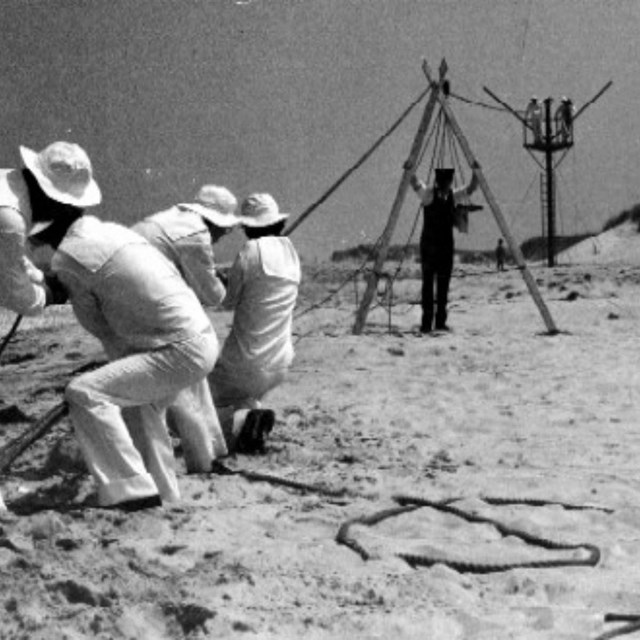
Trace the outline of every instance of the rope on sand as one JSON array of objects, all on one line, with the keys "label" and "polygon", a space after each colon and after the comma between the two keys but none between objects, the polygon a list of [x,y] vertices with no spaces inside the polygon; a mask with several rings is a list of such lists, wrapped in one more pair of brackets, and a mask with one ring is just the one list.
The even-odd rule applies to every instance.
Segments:
[{"label": "rope on sand", "polygon": [[640,631],[640,616],[636,615],[630,615],[606,614],[604,620],[605,622],[630,621],[625,625],[604,633],[597,636],[594,640],[610,640],[617,637]]},{"label": "rope on sand", "polygon": [[[466,511],[451,504],[459,498],[436,501],[404,495],[393,497],[401,506],[380,511],[369,516],[355,518],[343,523],[338,532],[336,541],[352,549],[366,561],[371,555],[349,532],[350,527],[355,524],[371,526],[385,519],[423,507],[430,507],[462,518],[473,523],[491,524],[504,536],[516,536],[528,544],[551,550],[574,550],[583,549],[588,552],[588,556],[582,559],[574,558],[522,561],[499,563],[486,563],[453,559],[437,556],[403,553],[395,554],[413,567],[443,564],[459,572],[476,573],[486,573],[510,570],[516,568],[548,568],[564,566],[596,566],[600,559],[601,554],[599,548],[589,543],[567,543],[551,540],[502,523],[494,519]],[[549,504],[560,505],[570,509],[593,509],[606,510],[597,506],[568,504],[556,501],[547,501],[539,499],[493,498],[480,498],[490,504],[522,504],[538,506]]]},{"label": "rope on sand", "polygon": [[350,534],[349,530],[352,525],[359,524],[367,526],[372,526],[388,518],[416,510],[419,506],[415,505],[403,505],[405,506],[394,507],[379,511],[367,516],[362,516],[351,519],[343,523],[340,527],[336,536],[336,542],[348,547],[360,555],[362,559],[366,561],[371,558],[371,554]]},{"label": "rope on sand", "polygon": [[216,460],[212,466],[212,472],[221,475],[233,475],[240,476],[251,482],[265,482],[273,485],[282,486],[307,493],[313,493],[329,497],[336,498],[357,495],[345,487],[337,489],[333,489],[321,484],[303,482],[271,474],[242,469],[233,469],[217,461]]}]

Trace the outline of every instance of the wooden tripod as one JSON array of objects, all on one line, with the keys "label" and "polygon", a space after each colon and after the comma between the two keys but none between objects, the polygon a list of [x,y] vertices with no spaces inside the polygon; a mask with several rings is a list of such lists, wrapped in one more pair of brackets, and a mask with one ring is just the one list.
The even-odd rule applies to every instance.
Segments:
[{"label": "wooden tripod", "polygon": [[398,221],[401,209],[426,135],[436,104],[440,106],[470,166],[474,166],[479,185],[514,258],[529,291],[543,319],[549,334],[557,334],[558,330],[529,270],[519,247],[509,228],[496,200],[463,132],[457,121],[442,89],[447,69],[447,63],[443,58],[439,70],[439,78],[437,82],[433,80],[431,71],[426,61],[423,62],[423,69],[431,90],[418,131],[416,135],[407,161],[404,166],[403,173],[396,197],[386,226],[381,237],[372,273],[368,277],[366,290],[356,315],[353,333],[357,335],[361,334],[365,326],[368,313],[388,251],[390,241]]}]

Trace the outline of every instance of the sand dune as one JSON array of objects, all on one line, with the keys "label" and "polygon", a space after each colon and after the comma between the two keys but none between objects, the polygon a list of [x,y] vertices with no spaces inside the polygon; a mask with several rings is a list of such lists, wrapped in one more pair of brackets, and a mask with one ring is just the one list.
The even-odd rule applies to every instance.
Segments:
[{"label": "sand dune", "polygon": [[558,258],[558,264],[611,264],[616,263],[634,265],[640,265],[640,235],[637,222],[628,221],[622,224],[581,242],[560,254]]}]

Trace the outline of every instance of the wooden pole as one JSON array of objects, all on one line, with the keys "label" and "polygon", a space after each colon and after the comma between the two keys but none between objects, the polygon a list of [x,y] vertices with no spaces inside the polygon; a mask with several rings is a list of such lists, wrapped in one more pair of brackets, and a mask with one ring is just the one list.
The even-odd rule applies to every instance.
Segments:
[{"label": "wooden pole", "polygon": [[358,169],[399,126],[419,102],[423,99],[430,88],[428,86],[405,110],[397,120],[393,124],[361,157],[355,164],[351,167],[335,182],[331,186],[317,201],[312,204],[304,211],[298,217],[285,231],[283,235],[288,236],[318,207],[326,201],[356,169]]},{"label": "wooden pole", "polygon": [[497,102],[510,112],[526,127],[532,130],[532,126],[514,109],[510,105],[503,101],[499,98],[491,91],[487,87],[483,87],[484,91]]},{"label": "wooden pole", "polygon": [[595,102],[597,100],[612,86],[613,82],[611,79],[609,82],[604,85],[600,91],[598,91],[596,95],[588,101],[577,111],[573,117],[573,122],[583,113],[585,109]]},{"label": "wooden pole", "polygon": [[2,341],[0,345],[0,357],[16,332],[21,322],[23,317],[22,315],[18,315],[9,331],[6,335]]},{"label": "wooden pole", "polygon": [[357,335],[361,334],[364,328],[370,306],[377,288],[379,275],[382,269],[387,256],[390,242],[393,235],[410,182],[411,177],[415,172],[415,165],[419,157],[436,104],[437,96],[440,92],[447,70],[446,62],[443,58],[439,71],[440,76],[438,84],[429,80],[431,91],[423,113],[422,119],[417,133],[414,139],[408,159],[405,163],[401,180],[388,221],[381,237],[374,264],[373,272],[369,276],[367,280],[367,286],[357,313],[353,329],[353,333]]},{"label": "wooden pole", "polygon": [[547,262],[549,267],[553,267],[555,263],[555,192],[552,142],[553,138],[551,122],[551,104],[552,100],[550,97],[544,100],[545,106],[545,126],[546,130],[545,139],[545,169],[547,188],[546,198],[547,200]]},{"label": "wooden pole", "polygon": [[40,439],[45,435],[63,418],[68,414],[68,404],[63,400],[48,412],[42,418],[32,425],[28,427],[25,431],[0,449],[0,474],[5,474],[14,461],[28,448],[35,442]]},{"label": "wooden pole", "polygon": [[[438,91],[435,95],[440,104],[470,166],[474,166],[479,185],[491,209],[502,234],[507,243],[532,297],[546,325],[549,334],[557,334],[558,330],[530,272],[527,267],[524,257],[509,228],[496,200],[491,191],[482,170],[479,166],[467,140],[462,131],[445,97]],[[423,63],[423,70],[428,81],[432,82],[432,75],[426,59]]]}]

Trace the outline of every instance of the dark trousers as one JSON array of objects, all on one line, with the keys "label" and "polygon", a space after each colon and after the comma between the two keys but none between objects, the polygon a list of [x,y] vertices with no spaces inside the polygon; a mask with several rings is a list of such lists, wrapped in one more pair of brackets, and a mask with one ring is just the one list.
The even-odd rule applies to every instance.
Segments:
[{"label": "dark trousers", "polygon": [[437,290],[436,297],[435,329],[443,328],[446,324],[448,295],[453,266],[453,246],[450,250],[440,247],[435,249],[424,245],[421,249],[422,271],[422,331],[430,331],[432,327],[434,314],[434,284]]}]

